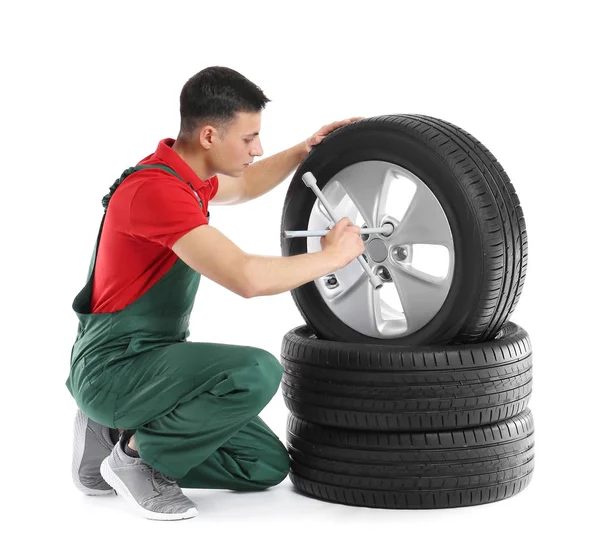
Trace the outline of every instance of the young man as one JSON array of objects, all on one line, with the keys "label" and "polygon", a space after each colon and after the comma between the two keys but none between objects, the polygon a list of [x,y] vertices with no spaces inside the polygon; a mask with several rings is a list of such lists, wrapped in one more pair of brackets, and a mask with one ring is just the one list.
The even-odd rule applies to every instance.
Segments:
[{"label": "young man", "polygon": [[86,494],[119,493],[142,515],[151,519],[181,519],[196,516],[196,506],[182,492],[180,487],[243,490],[261,490],[280,483],[288,474],[289,458],[285,447],[258,415],[274,395],[282,378],[282,367],[275,356],[259,348],[211,343],[187,342],[189,321],[201,273],[244,298],[282,293],[344,267],[365,250],[358,229],[345,217],[321,240],[323,251],[289,257],[271,257],[247,254],[209,223],[208,203],[237,204],[259,197],[283,181],[327,134],[359,117],[326,125],[304,142],[251,166],[253,159],[264,154],[259,138],[262,111],[269,100],[257,86],[237,72],[223,67],[210,67],[196,74],[184,85],[180,98],[181,126],[177,139],[160,140],[156,151],[122,174],[102,201],[106,210],[92,257],[87,283],[72,303],[80,322],[66,385],[78,405],[72,469],[75,485]]}]

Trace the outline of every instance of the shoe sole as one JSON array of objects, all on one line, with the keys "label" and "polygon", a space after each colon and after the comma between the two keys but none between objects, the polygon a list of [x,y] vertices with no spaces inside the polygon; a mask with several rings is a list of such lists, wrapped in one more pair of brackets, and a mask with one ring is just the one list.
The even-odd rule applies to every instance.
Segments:
[{"label": "shoe sole", "polygon": [[73,481],[76,487],[82,492],[87,495],[106,495],[114,493],[114,490],[99,490],[86,487],[79,479],[79,468],[80,468],[84,452],[85,440],[85,435],[88,421],[88,417],[78,408],[75,419],[73,452],[72,471]]},{"label": "shoe sole", "polygon": [[186,512],[176,513],[161,513],[148,510],[142,507],[131,494],[123,482],[115,473],[109,465],[107,456],[101,464],[100,471],[103,478],[110,486],[114,488],[118,495],[123,497],[134,507],[137,512],[147,519],[156,520],[177,520],[191,518],[197,516],[197,510],[195,507],[189,508]]}]

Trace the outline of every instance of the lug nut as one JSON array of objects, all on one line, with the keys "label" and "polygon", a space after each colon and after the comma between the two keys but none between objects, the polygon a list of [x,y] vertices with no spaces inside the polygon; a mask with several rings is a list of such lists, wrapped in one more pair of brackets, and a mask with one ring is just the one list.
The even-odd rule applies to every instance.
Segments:
[{"label": "lug nut", "polygon": [[375,271],[376,274],[384,281],[389,281],[391,280],[391,276],[388,270],[385,266],[378,266]]},{"label": "lug nut", "polygon": [[[360,234],[361,238],[365,243],[368,240],[370,235],[368,234]],[[367,227],[367,225],[365,224],[361,227],[364,229],[368,228]]]},{"label": "lug nut", "polygon": [[325,282],[327,287],[331,289],[331,288],[335,288],[338,286],[338,282],[335,276],[333,275],[329,275],[325,277]]},{"label": "lug nut", "polygon": [[394,227],[392,223],[390,222],[385,222],[385,223],[381,225],[386,225],[390,227],[392,227],[391,228],[390,232],[386,233],[384,232],[380,233],[385,237],[389,236],[393,233],[394,229]]},{"label": "lug nut", "polygon": [[395,259],[399,261],[403,261],[408,257],[408,253],[406,249],[406,248],[401,247],[397,247],[393,249],[392,254]]}]

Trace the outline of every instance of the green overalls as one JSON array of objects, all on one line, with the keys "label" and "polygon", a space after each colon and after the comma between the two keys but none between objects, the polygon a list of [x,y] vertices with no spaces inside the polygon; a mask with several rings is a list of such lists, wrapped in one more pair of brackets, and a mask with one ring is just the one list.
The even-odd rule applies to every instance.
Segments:
[{"label": "green overalls", "polygon": [[189,320],[201,276],[178,258],[172,268],[145,293],[123,309],[112,313],[90,314],[90,308],[95,261],[109,200],[120,183],[133,172],[148,167],[158,167],[184,180],[166,165],[129,167],[113,185],[103,199],[104,213],[89,270],[87,283],[75,298],[72,306],[79,319],[77,337],[72,349],[70,371],[66,385],[77,404],[88,417],[105,426],[135,432],[135,442],[141,458],[156,469],[175,479],[181,487],[241,490],[259,490],[278,484],[288,475],[290,461],[286,448],[258,415],[277,392],[284,368],[272,354],[260,348],[213,343],[186,342],[189,333]]}]

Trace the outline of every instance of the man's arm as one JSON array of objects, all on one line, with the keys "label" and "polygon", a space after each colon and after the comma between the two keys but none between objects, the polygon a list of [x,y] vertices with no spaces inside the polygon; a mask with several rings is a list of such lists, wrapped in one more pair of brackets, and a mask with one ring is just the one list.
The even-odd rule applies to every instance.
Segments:
[{"label": "man's arm", "polygon": [[172,249],[189,267],[244,298],[276,294],[290,290],[344,267],[344,262],[325,250],[288,257],[272,257],[247,254],[217,229],[208,225],[200,225],[176,241]]},{"label": "man's arm", "polygon": [[265,159],[259,161],[249,167],[242,176],[244,188],[244,193],[243,197],[244,201],[249,201],[263,195],[271,190],[286,179],[290,174],[306,157],[309,152],[306,142],[301,142],[299,144]]},{"label": "man's arm", "polygon": [[308,155],[308,148],[304,141],[298,145],[257,162],[248,168],[241,177],[236,178],[218,174],[219,186],[215,197],[209,202],[214,205],[234,205],[249,201],[263,195],[285,180],[290,174],[302,161]]}]

